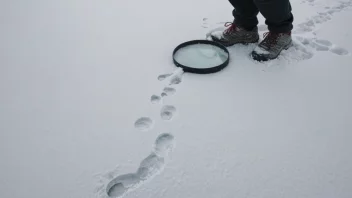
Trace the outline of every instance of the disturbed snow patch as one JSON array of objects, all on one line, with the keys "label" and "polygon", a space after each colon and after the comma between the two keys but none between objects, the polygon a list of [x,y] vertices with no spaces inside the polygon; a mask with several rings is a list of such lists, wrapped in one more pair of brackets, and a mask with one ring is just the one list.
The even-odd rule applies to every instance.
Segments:
[{"label": "disturbed snow patch", "polygon": [[126,195],[139,187],[144,183],[149,181],[156,176],[161,173],[165,166],[167,158],[174,148],[175,144],[174,140],[174,136],[171,134],[166,133],[159,135],[155,141],[153,150],[150,155],[141,161],[139,167],[135,173],[131,173],[120,175],[112,179],[109,176],[110,180],[104,189],[103,185],[98,189],[98,193],[99,197],[105,198],[109,197],[120,198]]}]

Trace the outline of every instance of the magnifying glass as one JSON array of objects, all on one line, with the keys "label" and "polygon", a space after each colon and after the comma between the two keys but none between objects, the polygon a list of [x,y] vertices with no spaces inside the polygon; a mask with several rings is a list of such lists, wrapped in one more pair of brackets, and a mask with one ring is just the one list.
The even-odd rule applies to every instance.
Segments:
[{"label": "magnifying glass", "polygon": [[206,74],[218,72],[224,69],[228,65],[229,61],[229,53],[225,46],[213,41],[205,40],[193,40],[181,44],[176,47],[173,52],[173,60],[175,65],[182,68],[184,72],[187,72],[201,74]]}]

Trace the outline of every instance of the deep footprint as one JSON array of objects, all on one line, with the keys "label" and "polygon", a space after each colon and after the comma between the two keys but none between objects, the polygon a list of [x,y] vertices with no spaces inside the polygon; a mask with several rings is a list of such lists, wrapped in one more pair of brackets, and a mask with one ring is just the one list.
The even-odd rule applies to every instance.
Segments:
[{"label": "deep footprint", "polygon": [[128,174],[119,176],[111,181],[107,186],[107,195],[110,197],[120,197],[124,195],[130,190],[134,188],[140,181],[140,178],[136,175],[138,174],[130,173],[132,174]]},{"label": "deep footprint", "polygon": [[174,106],[168,105],[164,105],[166,106],[163,106],[161,110],[161,114],[160,114],[162,119],[165,120],[171,120],[174,116],[175,112],[176,114],[176,108]]},{"label": "deep footprint", "polygon": [[169,155],[169,153],[173,150],[175,145],[174,142],[174,136],[170,134],[166,133],[159,135],[155,142],[154,149],[155,154],[161,157],[165,157]]},{"label": "deep footprint", "polygon": [[154,153],[151,153],[150,155],[143,160],[142,161],[136,173],[132,173],[124,175],[119,176],[111,181],[107,186],[106,191],[108,196],[110,197],[119,198],[127,194],[128,192],[133,190],[139,187],[142,183],[144,181],[151,179],[162,171],[165,165],[164,158],[159,156]]},{"label": "deep footprint", "polygon": [[106,188],[106,192],[109,197],[120,198],[126,195],[127,193],[132,191],[137,188],[145,182],[152,179],[152,178],[161,173],[165,166],[165,159],[174,148],[174,136],[170,134],[166,133],[159,135],[155,142],[154,146],[154,150],[149,156],[142,160],[136,173],[132,173],[119,176],[109,182]]},{"label": "deep footprint", "polygon": [[113,197],[119,197],[125,193],[127,192],[128,188],[125,188],[123,184],[124,183],[118,183],[114,185],[108,190],[108,193],[107,191],[108,196]]},{"label": "deep footprint", "polygon": [[164,158],[159,156],[154,153],[151,153],[150,155],[141,162],[136,174],[140,179],[141,181],[149,179],[156,175],[163,169],[165,162],[164,163]]},{"label": "deep footprint", "polygon": [[159,103],[161,99],[161,97],[156,95],[152,95],[150,100],[151,100],[152,103],[155,104]]},{"label": "deep footprint", "polygon": [[151,128],[153,124],[153,120],[151,118],[147,117],[142,117],[137,120],[136,121],[134,125],[136,129],[138,129],[142,131],[146,131],[150,129]]}]

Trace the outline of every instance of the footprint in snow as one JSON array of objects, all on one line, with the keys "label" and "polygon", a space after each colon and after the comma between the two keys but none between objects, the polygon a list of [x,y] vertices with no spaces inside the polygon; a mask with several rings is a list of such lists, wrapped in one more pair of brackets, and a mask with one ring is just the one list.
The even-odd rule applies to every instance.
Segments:
[{"label": "footprint in snow", "polygon": [[128,190],[136,186],[140,181],[140,180],[137,174],[131,173],[132,174],[127,174],[119,176],[111,181],[107,186],[107,195],[110,197],[120,197],[127,193]]},{"label": "footprint in snow", "polygon": [[203,20],[203,24],[200,26],[204,28],[209,28],[208,19],[209,18],[203,18],[202,22]]},{"label": "footprint in snow", "polygon": [[331,48],[330,47],[323,44],[319,43],[312,41],[314,42],[310,42],[310,46],[313,48],[314,48],[318,51],[327,51]]},{"label": "footprint in snow", "polygon": [[165,95],[167,96],[174,95],[176,93],[176,89],[171,87],[166,87],[163,89],[163,93],[167,94]]},{"label": "footprint in snow", "polygon": [[329,51],[335,54],[340,55],[348,55],[349,53],[349,51],[341,47],[336,46],[331,43],[330,41],[322,39],[305,38],[297,36],[299,37],[296,37],[298,41],[302,43],[303,45],[308,46],[315,49],[317,51]]},{"label": "footprint in snow", "polygon": [[330,41],[321,39],[316,39],[315,42],[322,45],[330,47],[332,46],[332,43]]},{"label": "footprint in snow", "polygon": [[137,119],[134,124],[135,128],[141,131],[146,131],[152,128],[153,122],[153,120],[151,118],[147,117],[142,117],[138,119]]},{"label": "footprint in snow", "polygon": [[161,157],[166,157],[173,149],[175,145],[174,144],[174,136],[170,134],[166,133],[159,135],[155,142],[154,146],[154,150],[155,154]]},{"label": "footprint in snow", "polygon": [[174,136],[165,132],[164,134],[159,135],[155,141],[153,150],[150,155],[141,161],[139,167],[135,173],[124,174],[117,177],[109,182],[106,188],[106,193],[109,197],[120,198],[139,187],[145,182],[149,181],[157,175],[161,173],[165,166],[165,160],[173,150],[175,145],[174,140]]},{"label": "footprint in snow", "polygon": [[160,102],[161,101],[161,97],[157,95],[152,95],[150,99],[150,101],[154,104],[156,104]]},{"label": "footprint in snow", "polygon": [[[169,77],[170,77],[169,82],[169,86],[174,85],[180,84],[182,82],[182,78],[183,70],[180,68],[179,68],[176,70],[171,74],[167,74],[159,75],[158,78],[159,81],[162,81]],[[165,87],[161,95],[161,97],[166,97],[164,96],[172,95],[176,92],[175,88],[167,87]]]},{"label": "footprint in snow", "polygon": [[163,167],[165,163],[164,158],[157,155],[153,152],[151,154],[140,162],[140,165],[137,171],[137,175],[141,181],[147,180],[152,177],[156,175]]},{"label": "footprint in snow", "polygon": [[339,47],[334,47],[330,49],[331,52],[338,55],[348,55],[349,53],[349,51],[343,48]]},{"label": "footprint in snow", "polygon": [[174,106],[170,105],[166,105],[162,107],[161,112],[160,114],[162,119],[165,120],[171,120],[174,116],[176,112],[176,108]]},{"label": "footprint in snow", "polygon": [[172,74],[174,74],[171,78],[169,82],[170,85],[174,85],[179,84],[182,82],[182,76],[184,72],[183,71],[181,68],[179,68]]},{"label": "footprint in snow", "polygon": [[170,85],[180,84],[182,81],[182,80],[181,76],[176,76],[172,77],[170,81]]},{"label": "footprint in snow", "polygon": [[173,74],[163,74],[158,76],[158,80],[161,81],[165,80],[167,78]]},{"label": "footprint in snow", "polygon": [[[317,25],[324,23],[332,19],[333,14],[340,12],[345,9],[352,6],[352,1],[345,2],[339,1],[336,2],[338,3],[334,6],[327,6],[325,7],[325,11],[319,13],[311,17],[304,22],[296,25],[297,28],[292,32],[295,33],[302,33],[313,32],[316,28]],[[308,1],[311,5],[315,5],[315,0],[308,0]]]}]

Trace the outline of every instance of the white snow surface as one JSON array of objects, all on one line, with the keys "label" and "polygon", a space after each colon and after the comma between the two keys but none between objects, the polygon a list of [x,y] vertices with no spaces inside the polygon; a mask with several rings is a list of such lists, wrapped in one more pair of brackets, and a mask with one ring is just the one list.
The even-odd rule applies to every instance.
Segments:
[{"label": "white snow surface", "polygon": [[[117,1],[67,0],[55,1],[33,0],[5,0],[0,2],[0,198],[107,198],[107,194],[130,198],[177,198],[181,197],[204,198],[298,198],[352,198],[352,192],[352,93],[351,36],[352,0],[291,0],[295,18],[293,35],[294,46],[281,54],[277,60],[261,63],[250,60],[249,55],[256,45],[239,45],[228,48],[231,54],[229,66],[219,73],[207,75],[184,73],[172,64],[172,51],[180,43],[195,39],[205,39],[209,32],[222,30],[225,22],[232,21],[232,8],[226,0],[134,1]],[[267,31],[261,16],[259,28],[261,34]]]}]

